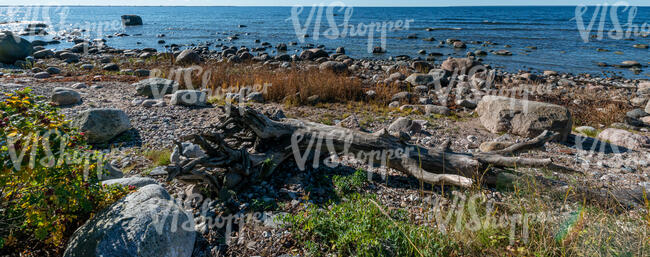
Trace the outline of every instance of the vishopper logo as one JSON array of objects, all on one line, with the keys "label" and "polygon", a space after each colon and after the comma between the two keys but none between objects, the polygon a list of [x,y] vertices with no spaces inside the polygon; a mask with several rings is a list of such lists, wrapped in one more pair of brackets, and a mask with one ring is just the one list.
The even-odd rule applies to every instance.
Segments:
[{"label": "vishopper logo", "polygon": [[[203,233],[217,229],[224,229],[225,244],[230,245],[233,240],[233,231],[237,230],[240,237],[244,228],[247,224],[263,223],[266,219],[278,219],[270,212],[239,212],[234,214],[222,215],[215,214],[211,208],[220,200],[214,200],[197,193],[186,195],[182,194],[170,201],[166,200],[161,200],[160,205],[162,208],[159,215],[154,218],[152,224],[158,234],[163,234],[166,224],[169,224],[171,233],[180,229],[191,232],[197,231]],[[186,212],[177,211],[175,204],[184,210],[198,210],[198,216],[194,218]],[[187,215],[188,219],[181,223],[182,218],[181,215]],[[272,220],[276,222],[279,220]]]},{"label": "vishopper logo", "polygon": [[[576,6],[574,19],[576,22],[580,36],[585,43],[589,42],[592,37],[592,32],[597,22],[598,24],[595,39],[602,40],[607,36],[608,38],[618,40],[635,37],[647,37],[650,33],[650,26],[647,22],[640,25],[634,23],[638,10],[637,6],[630,6],[629,2],[621,1],[610,6],[608,3],[596,5],[593,9],[589,23],[586,26],[583,16],[589,13],[590,7],[583,5]],[[626,19],[626,23],[622,24],[619,14],[627,14]],[[611,26],[606,27],[609,22]]]},{"label": "vishopper logo", "polygon": [[[339,166],[344,159],[361,161],[369,167],[368,177],[371,177],[370,169],[376,166],[387,168],[390,160],[402,160],[401,165],[406,165],[410,167],[415,167],[419,165],[417,162],[409,162],[412,153],[418,153],[417,146],[408,146],[404,148],[380,149],[365,151],[351,148],[355,142],[354,135],[343,130],[333,130],[329,132],[315,131],[308,129],[300,129],[291,134],[291,147],[294,159],[297,165],[300,170],[306,170],[309,160],[313,160],[311,167],[318,168],[321,164],[321,157],[325,157],[323,163],[326,167],[333,168]],[[387,174],[385,172],[380,175],[385,179]]]},{"label": "vishopper logo", "polygon": [[536,224],[564,222],[576,212],[564,210],[559,210],[556,212],[536,212],[514,213],[510,214],[504,213],[498,214],[495,207],[496,201],[492,199],[488,199],[485,195],[480,193],[469,196],[454,190],[452,193],[453,197],[451,201],[445,197],[436,198],[433,204],[433,208],[426,213],[426,219],[436,225],[438,230],[443,234],[454,233],[462,233],[466,231],[470,231],[475,232],[480,230],[501,229],[509,228],[509,244],[513,245],[518,237],[525,243],[528,242],[531,229],[531,225]]},{"label": "vishopper logo", "polygon": [[[575,158],[575,164],[585,169],[589,169],[594,165],[607,165],[607,163],[618,165],[622,167],[635,169],[639,167],[647,167],[650,159],[650,153],[646,152],[635,152],[634,149],[629,149],[625,146],[618,145],[613,143],[602,141],[599,139],[577,134],[572,136],[576,151]],[[640,158],[630,158],[624,154],[626,153],[637,154],[641,156]]]},{"label": "vishopper logo", "polygon": [[[255,92],[263,95],[267,94],[272,84],[268,83],[249,85],[241,85],[224,87],[215,85],[211,87],[210,82],[212,74],[221,71],[208,69],[195,65],[196,66],[176,68],[172,66],[166,73],[159,69],[153,69],[150,73],[150,79],[163,78],[169,79],[160,87],[151,87],[151,92],[154,99],[161,99],[170,89],[173,93],[178,90],[181,82],[186,90],[197,90],[207,93],[204,95],[190,94],[186,94],[182,96],[186,102],[193,102],[207,100],[199,98],[204,97],[208,99],[222,99],[227,103],[225,111],[228,116],[232,110],[232,105],[237,105],[243,107],[249,102],[250,98]],[[194,84],[193,78],[200,78],[200,85]],[[241,116],[245,108],[239,108]]]},{"label": "vishopper logo", "polygon": [[[326,6],[324,3],[317,5],[312,5],[311,9],[303,24],[300,16],[305,9],[305,6],[294,6],[291,10],[291,17],[287,19],[292,22],[297,38],[301,43],[305,43],[305,37],[310,36],[315,40],[320,39],[323,22],[323,14],[325,11],[325,17],[328,28],[323,31],[321,35],[330,40],[349,37],[367,37],[367,49],[368,53],[372,53],[375,48],[374,46],[376,33],[378,34],[381,42],[381,49],[386,49],[388,33],[398,31],[410,29],[410,23],[414,22],[414,19],[399,20],[393,21],[372,22],[368,24],[360,23],[354,25],[350,23],[354,11],[353,7],[347,5],[342,2],[332,2]],[[342,24],[338,24],[335,17],[339,14],[343,14]]]},{"label": "vishopper logo", "polygon": [[[86,181],[89,177],[91,164],[96,163],[96,174],[99,180],[103,175],[103,170],[104,154],[99,151],[65,151],[66,148],[75,146],[69,144],[72,140],[69,135],[62,133],[57,129],[50,129],[41,134],[40,132],[36,133],[30,133],[26,135],[8,136],[6,139],[7,152],[11,161],[12,168],[18,171],[25,168],[33,169],[38,166],[49,168],[65,164],[69,165],[74,164],[80,164],[84,165],[83,174]],[[58,146],[54,147],[51,142],[56,142],[60,142]]]},{"label": "vishopper logo", "polygon": [[[20,40],[20,36],[51,36],[57,38],[66,38],[70,39],[74,38],[90,40],[92,38],[101,38],[107,35],[107,31],[120,31],[123,27],[121,18],[117,16],[114,20],[93,22],[85,21],[83,23],[71,24],[67,22],[70,14],[70,7],[61,5],[51,4],[53,5],[10,6],[0,7],[0,17],[4,17],[0,21],[4,21],[6,26],[10,24],[9,28],[16,31],[13,35],[17,41]],[[88,50],[88,43],[83,50],[85,54]]]}]

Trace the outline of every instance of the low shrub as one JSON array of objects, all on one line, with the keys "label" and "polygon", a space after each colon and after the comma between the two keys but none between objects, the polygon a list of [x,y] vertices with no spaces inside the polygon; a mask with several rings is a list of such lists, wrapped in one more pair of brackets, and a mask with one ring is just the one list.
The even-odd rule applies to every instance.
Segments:
[{"label": "low shrub", "polygon": [[44,99],[31,94],[30,88],[6,95],[4,101],[0,102],[1,163],[0,174],[0,255],[29,251],[29,249],[60,248],[75,229],[98,211],[125,195],[129,190],[117,186],[106,187],[102,185],[95,171],[100,172],[104,162],[101,154],[89,148],[82,134],[69,125],[69,121]]}]

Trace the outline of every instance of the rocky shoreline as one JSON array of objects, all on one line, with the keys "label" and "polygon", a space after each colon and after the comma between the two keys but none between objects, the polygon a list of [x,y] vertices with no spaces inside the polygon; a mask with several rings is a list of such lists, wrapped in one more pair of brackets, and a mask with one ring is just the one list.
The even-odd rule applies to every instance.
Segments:
[{"label": "rocky shoreline", "polygon": [[[603,192],[626,190],[633,193],[629,199],[618,199],[636,209],[643,205],[641,190],[650,190],[650,113],[650,82],[646,80],[564,74],[548,70],[541,74],[504,72],[481,64],[481,53],[471,52],[464,58],[448,58],[439,63],[429,60],[400,56],[385,60],[353,59],[341,48],[331,51],[307,46],[303,53],[292,55],[281,53],[286,45],[277,45],[278,54],[274,57],[256,48],[223,47],[219,52],[205,46],[159,54],[155,49],[120,50],[108,47],[99,40],[91,42],[79,40],[73,48],[55,51],[46,49],[44,45],[31,43],[30,56],[3,66],[0,78],[0,91],[7,93],[28,87],[36,94],[49,98],[89,136],[98,149],[116,149],[110,153],[111,163],[128,177],[152,177],[166,189],[143,187],[143,191],[155,191],[161,198],[182,197],[201,191],[197,186],[165,179],[166,171],[141,153],[148,150],[171,150],[179,138],[211,129],[225,113],[224,103],[233,103],[259,110],[275,120],[293,118],[376,133],[385,128],[401,139],[429,147],[437,147],[447,144],[450,151],[465,153],[493,152],[534,137],[545,129],[561,133],[558,140],[547,143],[544,149],[522,153],[523,157],[550,158],[556,163],[577,171],[576,175],[554,173],[550,175],[560,181],[579,180]],[[280,74],[291,71],[340,77],[359,82],[363,93],[350,102],[328,101],[326,95],[288,96],[285,102],[266,99],[267,94],[237,90],[226,95],[215,95],[206,88],[187,88],[187,81],[164,74],[165,70],[189,68],[193,65],[204,67],[227,65],[233,69],[265,70]],[[262,198],[285,203],[279,212],[294,212],[304,204],[327,202],[332,192],[314,185],[319,169],[305,173],[288,164],[285,172],[262,185],[256,185],[210,207],[211,216],[248,212],[254,200]],[[220,240],[224,229],[205,229],[199,206],[190,204],[185,211],[193,215],[195,227],[199,234],[193,256],[253,254],[265,252],[276,256],[296,247],[286,229],[270,221],[251,230],[258,245],[243,241],[226,248]],[[374,173],[387,172],[396,179],[389,181],[375,180],[367,190],[381,195],[381,204],[398,207],[417,205],[418,190],[412,178],[394,171],[377,169]],[[330,168],[327,172],[342,173],[364,166],[352,160],[345,160],[345,172]],[[538,169],[524,169],[534,175],[545,176],[549,171]],[[462,42],[452,40],[448,44],[460,48]],[[291,105],[292,97],[307,100]],[[274,240],[285,242],[283,246],[273,245]],[[74,254],[75,247],[65,256],[80,256]],[[381,90],[391,87],[390,95]],[[633,67],[641,67],[638,63],[627,63]],[[186,248],[180,254],[187,256]]]}]

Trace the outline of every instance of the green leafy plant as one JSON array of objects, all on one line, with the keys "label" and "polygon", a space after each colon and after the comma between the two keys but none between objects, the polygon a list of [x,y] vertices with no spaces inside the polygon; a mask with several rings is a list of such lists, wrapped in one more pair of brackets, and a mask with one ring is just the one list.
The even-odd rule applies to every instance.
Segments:
[{"label": "green leafy plant", "polygon": [[348,194],[353,192],[358,191],[367,183],[367,173],[361,169],[357,169],[353,174],[346,176],[335,175],[331,178],[338,194]]},{"label": "green leafy plant", "polygon": [[69,121],[43,98],[33,96],[28,88],[6,95],[6,99],[0,103],[1,162],[0,177],[0,254],[8,249],[19,250],[30,245],[34,241],[55,247],[59,247],[76,228],[95,213],[125,195],[129,190],[118,186],[106,187],[99,182],[97,173],[104,165],[103,155],[88,148],[83,135],[69,125]]},{"label": "green leafy plant", "polygon": [[329,256],[333,254],[340,256],[449,256],[455,247],[446,237],[431,227],[415,225],[409,221],[407,213],[402,210],[387,211],[383,206],[377,203],[374,196],[366,196],[355,193],[350,195],[349,201],[331,205],[326,209],[321,209],[314,205],[301,212],[294,215],[288,215],[283,219],[288,225],[298,242],[304,242],[303,249],[312,256]]}]

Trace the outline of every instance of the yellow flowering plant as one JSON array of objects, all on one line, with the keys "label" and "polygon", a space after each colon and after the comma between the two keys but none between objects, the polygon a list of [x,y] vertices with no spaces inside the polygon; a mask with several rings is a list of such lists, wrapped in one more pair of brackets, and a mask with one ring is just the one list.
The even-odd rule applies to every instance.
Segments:
[{"label": "yellow flowering plant", "polygon": [[103,186],[93,172],[100,170],[104,163],[102,154],[92,150],[84,140],[83,134],[74,129],[59,111],[42,97],[35,97],[29,88],[6,95],[0,105],[0,156],[1,160],[0,175],[0,256],[6,251],[17,250],[28,246],[30,239],[54,247],[60,247],[74,230],[98,211],[124,196],[129,189],[116,186],[110,187]]}]

